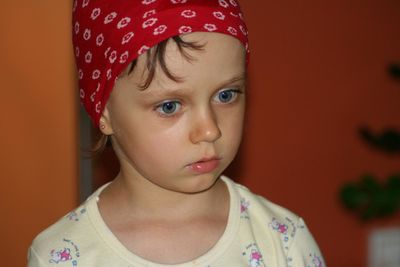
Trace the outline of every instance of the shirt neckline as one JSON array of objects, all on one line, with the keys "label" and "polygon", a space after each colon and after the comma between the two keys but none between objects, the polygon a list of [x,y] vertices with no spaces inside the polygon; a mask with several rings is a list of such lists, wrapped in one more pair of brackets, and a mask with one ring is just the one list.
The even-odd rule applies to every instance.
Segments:
[{"label": "shirt neckline", "polygon": [[219,258],[230,247],[238,233],[240,221],[240,201],[233,181],[225,176],[221,176],[222,181],[226,184],[229,194],[229,213],[227,223],[224,231],[221,237],[209,251],[195,259],[184,263],[170,265],[153,262],[145,259],[135,254],[126,248],[111,231],[104,221],[98,208],[97,202],[101,193],[110,183],[104,185],[97,190],[88,200],[87,205],[88,215],[91,222],[97,233],[108,248],[120,257],[124,259],[131,264],[152,267],[178,267],[203,265],[207,266]]}]

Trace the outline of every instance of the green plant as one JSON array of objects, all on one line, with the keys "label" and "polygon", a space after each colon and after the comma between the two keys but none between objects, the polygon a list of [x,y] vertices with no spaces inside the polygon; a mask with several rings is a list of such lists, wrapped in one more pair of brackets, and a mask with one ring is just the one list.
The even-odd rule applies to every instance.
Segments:
[{"label": "green plant", "polygon": [[[378,218],[388,216],[393,214],[400,210],[400,174],[391,175],[385,182],[379,182],[377,178],[372,175],[366,174],[361,176],[360,182],[347,183],[341,187],[339,195],[342,203],[346,208],[356,213],[363,220],[369,220],[373,218]],[[385,130],[380,134],[373,133],[368,127],[362,127],[359,131],[360,137],[369,145],[381,151],[392,155],[400,153],[400,133],[393,128],[389,128]],[[400,64],[390,64],[388,68],[389,75],[396,80],[400,80]]]},{"label": "green plant", "polygon": [[362,220],[368,220],[374,218],[384,217],[396,213],[400,208],[400,173],[389,177],[385,183],[379,183],[377,178],[371,175],[365,175],[361,176],[361,180],[358,182],[345,184],[342,188],[340,193],[340,197],[345,207],[357,213]]}]

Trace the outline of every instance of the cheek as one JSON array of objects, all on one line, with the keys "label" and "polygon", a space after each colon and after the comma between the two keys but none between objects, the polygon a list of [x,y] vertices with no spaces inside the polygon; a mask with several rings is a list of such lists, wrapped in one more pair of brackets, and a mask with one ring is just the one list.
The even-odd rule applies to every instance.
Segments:
[{"label": "cheek", "polygon": [[136,127],[128,131],[125,138],[125,142],[129,146],[129,151],[126,151],[132,161],[141,163],[146,165],[150,164],[154,166],[155,163],[161,168],[173,164],[178,164],[182,158],[181,154],[185,152],[183,138],[183,134],[179,127],[173,127],[166,129],[161,129],[158,125],[154,125],[151,123],[144,123],[140,128]]},{"label": "cheek", "polygon": [[225,117],[225,119],[222,119],[223,124],[223,129],[221,129],[226,138],[226,142],[229,144],[227,148],[233,151],[236,151],[240,144],[242,137],[244,118],[244,106],[234,112],[232,112]]},{"label": "cheek", "polygon": [[230,134],[230,141],[229,139],[230,146],[232,149],[236,151],[241,143],[243,130],[243,120],[241,119],[237,119],[231,126],[228,130]]}]

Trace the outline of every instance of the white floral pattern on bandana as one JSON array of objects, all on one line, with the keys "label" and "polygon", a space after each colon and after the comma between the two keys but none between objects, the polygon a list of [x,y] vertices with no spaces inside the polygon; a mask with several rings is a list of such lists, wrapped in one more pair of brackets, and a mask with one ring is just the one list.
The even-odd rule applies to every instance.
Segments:
[{"label": "white floral pattern on bandana", "polygon": [[187,2],[187,0],[171,0],[171,3],[176,4],[183,4]]},{"label": "white floral pattern on bandana", "polygon": [[149,18],[149,19],[143,22],[142,27],[144,29],[152,26],[159,20],[156,18]]},{"label": "white floral pattern on bandana", "polygon": [[81,87],[80,92],[80,98],[83,98],[81,99],[85,98],[85,92]]},{"label": "white floral pattern on bandana", "polygon": [[163,33],[167,30],[167,26],[165,25],[161,25],[156,28],[154,30],[153,34],[155,35],[159,35]]},{"label": "white floral pattern on bandana", "polygon": [[85,62],[87,63],[91,63],[92,59],[92,53],[89,51],[88,51],[85,56]]},{"label": "white floral pattern on bandana", "polygon": [[107,80],[110,80],[112,77],[112,70],[110,69],[108,69],[106,74]]},{"label": "white floral pattern on bandana", "polygon": [[110,63],[114,63],[117,58],[117,51],[113,50],[115,51],[112,51],[110,55],[109,60]]},{"label": "white floral pattern on bandana", "polygon": [[156,10],[154,9],[152,10],[146,11],[143,15],[143,19],[145,19],[156,14]]},{"label": "white floral pattern on bandana", "polygon": [[239,18],[239,15],[234,13],[235,12],[230,12],[230,15],[237,18],[238,16]]},{"label": "white floral pattern on bandana", "polygon": [[104,20],[104,24],[108,24],[110,23],[116,18],[117,14],[116,12],[113,12],[111,13],[106,16]]},{"label": "white floral pattern on bandana", "polygon": [[150,47],[145,45],[143,45],[138,51],[138,55],[142,55],[143,54],[150,49]]},{"label": "white floral pattern on bandana", "polygon": [[100,111],[101,105],[101,101],[99,101],[96,105],[95,112],[96,110],[96,113],[100,114],[101,110]]},{"label": "white floral pattern on bandana", "polygon": [[142,3],[142,4],[147,5],[151,4],[157,1],[158,0],[143,0]]},{"label": "white floral pattern on bandana", "polygon": [[83,74],[84,76],[82,69],[79,69],[78,72],[78,77],[81,81],[83,78]]},{"label": "white floral pattern on bandana", "polygon": [[236,29],[232,27],[228,27],[228,30],[231,34],[236,36],[238,32],[237,31]]},{"label": "white floral pattern on bandana", "polygon": [[91,19],[94,20],[100,15],[101,11],[101,10],[100,8],[96,8],[94,9],[93,10],[91,15]]},{"label": "white floral pattern on bandana", "polygon": [[208,31],[213,32],[211,31],[216,31],[217,29],[216,25],[214,24],[210,24],[208,23],[204,25],[204,28]]},{"label": "white floral pattern on bandana", "polygon": [[133,32],[129,32],[123,36],[121,44],[125,44],[129,42],[134,36],[134,33]]},{"label": "white floral pattern on bandana", "polygon": [[241,31],[243,34],[243,35],[247,36],[248,34],[245,28],[241,25],[239,25],[239,27]]},{"label": "white floral pattern on bandana", "polygon": [[78,21],[76,22],[75,23],[74,28],[75,34],[78,34],[80,29],[80,25]]},{"label": "white floral pattern on bandana", "polygon": [[75,12],[78,4],[77,0],[74,0],[73,7],[72,6],[72,11]]},{"label": "white floral pattern on bandana", "polygon": [[102,46],[102,45],[104,41],[104,36],[103,34],[99,34],[96,38],[96,45],[98,46]]},{"label": "white floral pattern on bandana", "polygon": [[225,8],[228,8],[229,6],[229,4],[224,0],[219,0],[220,7],[221,6]]},{"label": "white floral pattern on bandana", "polygon": [[192,32],[192,28],[189,26],[181,26],[179,29],[179,34],[183,34]]},{"label": "white floral pattern on bandana", "polygon": [[100,70],[96,69],[97,70],[94,70],[92,74],[92,78],[93,80],[97,80],[100,76],[101,73]]},{"label": "white floral pattern on bandana", "polygon": [[84,7],[88,6],[89,2],[89,0],[83,0],[82,7],[82,8],[86,8]]},{"label": "white floral pattern on bandana", "polygon": [[235,0],[231,0],[229,1],[232,6],[236,7],[238,5],[236,1]]},{"label": "white floral pattern on bandana", "polygon": [[196,12],[191,10],[185,10],[181,12],[181,16],[182,16],[186,18],[194,18],[196,16]]},{"label": "white floral pattern on bandana", "polygon": [[107,58],[108,58],[108,54],[111,49],[111,47],[108,47],[104,53],[104,57]]},{"label": "white floral pattern on bandana", "polygon": [[118,22],[117,27],[119,29],[126,27],[129,23],[130,23],[131,19],[130,17],[126,17],[122,19]]},{"label": "white floral pattern on bandana", "polygon": [[119,62],[120,63],[122,64],[126,62],[129,57],[129,53],[130,52],[126,51],[125,52],[121,54]]},{"label": "white floral pattern on bandana", "polygon": [[91,30],[89,29],[85,29],[84,34],[83,32],[83,36],[84,40],[88,41],[91,37]]},{"label": "white floral pattern on bandana", "polygon": [[223,20],[225,19],[225,15],[221,12],[220,11],[216,11],[214,12],[213,13],[214,17],[218,19]]}]

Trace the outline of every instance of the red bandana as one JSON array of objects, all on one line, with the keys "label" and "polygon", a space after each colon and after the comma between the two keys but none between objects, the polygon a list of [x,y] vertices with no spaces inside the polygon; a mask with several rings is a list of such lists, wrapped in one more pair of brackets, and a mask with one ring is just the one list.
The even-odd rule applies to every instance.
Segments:
[{"label": "red bandana", "polygon": [[236,0],[106,0],[75,0],[73,8],[73,40],[77,65],[81,100],[92,120],[98,126],[101,115],[118,75],[134,60],[149,49],[164,40],[174,36],[192,32],[217,32],[230,35],[240,40],[248,50],[247,29],[239,5]]}]

